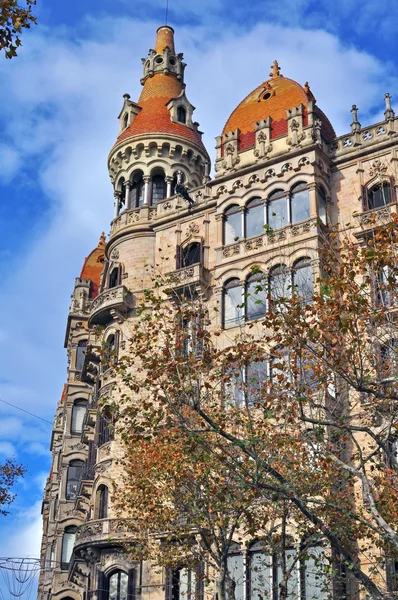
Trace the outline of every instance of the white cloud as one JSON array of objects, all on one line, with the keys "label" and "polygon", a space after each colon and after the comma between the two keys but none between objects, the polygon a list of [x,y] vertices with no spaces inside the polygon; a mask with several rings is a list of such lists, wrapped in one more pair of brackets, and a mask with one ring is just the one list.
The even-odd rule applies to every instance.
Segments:
[{"label": "white cloud", "polygon": [[6,457],[7,458],[11,458],[16,456],[16,450],[14,445],[9,442],[4,441],[0,441],[0,455],[2,455]]},{"label": "white cloud", "polygon": [[0,143],[0,162],[1,166],[0,173],[0,180],[5,184],[9,183],[14,177],[17,173],[20,165],[20,160],[19,153],[12,147],[3,143]]},{"label": "white cloud", "polygon": [[[0,295],[0,311],[4,317],[1,333],[0,361],[8,381],[0,381],[0,397],[51,420],[61,393],[66,367],[63,339],[70,294],[84,258],[96,243],[102,230],[107,231],[113,212],[113,196],[106,169],[107,154],[115,140],[118,128],[116,118],[127,90],[135,101],[140,93],[141,58],[154,43],[156,24],[117,19],[87,21],[85,37],[72,42],[56,29],[30,34],[17,61],[0,62],[5,129],[8,138],[13,140],[21,165],[35,158],[39,185],[51,208],[41,229]],[[187,95],[196,107],[208,150],[213,154],[214,136],[218,135],[233,108],[253,89],[268,77],[269,65],[277,57],[285,75],[303,83],[308,79],[319,104],[341,134],[349,125],[351,104],[357,103],[363,123],[375,112],[383,110],[384,78],[392,91],[397,82],[389,80],[387,67],[368,54],[346,47],[335,37],[320,30],[311,31],[259,23],[256,27],[243,33],[232,26],[210,29],[187,27],[176,30],[177,51],[184,51],[187,62]],[[7,444],[24,443],[35,454],[44,452],[42,445],[50,438],[51,427],[18,414],[0,403],[0,429]],[[25,522],[21,515],[12,518],[0,554],[24,553],[38,555],[41,532],[41,520],[36,512]],[[16,165],[9,154],[9,175]]]}]

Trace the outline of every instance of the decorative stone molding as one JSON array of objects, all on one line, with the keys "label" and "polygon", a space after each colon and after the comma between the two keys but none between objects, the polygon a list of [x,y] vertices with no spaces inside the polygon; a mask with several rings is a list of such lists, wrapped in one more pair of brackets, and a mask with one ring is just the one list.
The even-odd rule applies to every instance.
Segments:
[{"label": "decorative stone molding", "polygon": [[224,248],[223,251],[223,256],[225,257],[229,257],[235,255],[240,254],[240,244],[233,244],[235,245],[230,245]]}]

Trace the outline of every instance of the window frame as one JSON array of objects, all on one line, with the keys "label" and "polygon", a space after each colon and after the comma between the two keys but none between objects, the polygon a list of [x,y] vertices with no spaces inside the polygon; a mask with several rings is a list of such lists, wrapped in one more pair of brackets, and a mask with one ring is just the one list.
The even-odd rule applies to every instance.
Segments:
[{"label": "window frame", "polygon": [[[88,404],[88,400],[80,398],[75,400],[73,404],[71,416],[70,430],[70,434],[73,436],[81,435],[84,425],[84,418],[87,412]],[[76,414],[78,408],[84,406],[84,415],[81,424],[80,431],[74,427],[74,421],[76,420],[76,416],[74,419],[75,412]]]},{"label": "window frame", "polygon": [[[266,223],[266,205],[263,199],[260,196],[251,198],[246,204],[244,211],[244,235],[245,239],[249,239],[263,234],[265,230],[264,231],[264,226]],[[251,234],[253,235],[248,235],[248,229],[249,223],[250,211],[261,206],[263,207],[262,214],[262,221],[261,230],[257,233]]]},{"label": "window frame", "polygon": [[[61,560],[60,565],[61,570],[68,570],[71,560],[73,553],[73,547],[75,543],[77,528],[78,527],[74,525],[65,527],[62,538],[61,556]],[[66,536],[70,536],[69,535],[73,536],[73,540],[72,549],[70,553],[69,560],[64,560],[67,548],[66,547]]]},{"label": "window frame", "polygon": [[[79,487],[83,472],[84,466],[84,461],[80,459],[73,459],[68,463],[66,480],[65,491],[65,499],[68,501],[74,501],[78,495]],[[71,477],[71,469],[80,467],[79,477]],[[67,489],[75,485],[77,490]]]},{"label": "window frame", "polygon": [[[223,215],[223,245],[229,245],[237,242],[244,238],[244,227],[243,220],[244,216],[242,213],[242,207],[237,204],[232,204],[224,210]],[[229,232],[227,232],[228,217],[236,214],[240,214],[239,223],[239,227],[240,233],[239,235],[235,235],[233,239],[229,242]],[[236,231],[234,227],[231,228],[235,234],[239,233]]]},{"label": "window frame", "polygon": [[[227,280],[223,285],[222,291],[223,295],[222,310],[222,318],[223,328],[228,329],[233,327],[242,325],[244,322],[244,317],[245,313],[244,306],[244,286],[239,278],[234,277]],[[235,315],[233,319],[228,319],[228,323],[226,320],[226,301],[227,297],[231,298],[231,304],[232,302],[232,297],[228,295],[228,290],[233,289],[237,289],[240,288],[240,294],[241,302],[235,306]]]}]

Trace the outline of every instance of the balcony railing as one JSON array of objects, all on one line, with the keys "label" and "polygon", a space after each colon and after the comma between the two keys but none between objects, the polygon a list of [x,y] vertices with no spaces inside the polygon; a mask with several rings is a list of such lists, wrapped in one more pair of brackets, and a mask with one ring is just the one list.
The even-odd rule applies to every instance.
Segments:
[{"label": "balcony railing", "polygon": [[109,289],[103,292],[93,300],[91,307],[91,311],[89,319],[89,326],[97,324],[104,325],[115,317],[125,318],[127,314],[133,307],[133,298],[131,292],[123,285]]},{"label": "balcony railing", "polygon": [[192,265],[182,268],[167,274],[167,282],[171,289],[175,291],[180,291],[187,288],[194,289],[198,291],[204,291],[208,284],[206,276],[206,271],[200,262]]},{"label": "balcony railing", "polygon": [[131,520],[127,519],[102,519],[98,520],[93,520],[80,526],[76,533],[75,544],[75,548],[94,542],[102,542],[109,544],[110,540],[114,540],[119,541],[128,539],[131,535]]}]

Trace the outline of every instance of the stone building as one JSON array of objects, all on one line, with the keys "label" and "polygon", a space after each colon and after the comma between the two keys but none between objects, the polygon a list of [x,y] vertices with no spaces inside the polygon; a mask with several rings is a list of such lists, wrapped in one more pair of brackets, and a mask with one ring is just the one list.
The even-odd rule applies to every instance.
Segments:
[{"label": "stone building", "polygon": [[[114,371],[100,364],[99,349],[105,347],[114,361],[125,346],[134,317],[135,298],[152,283],[148,265],[162,265],[163,273],[172,271],[175,288],[187,285],[204,291],[209,307],[221,306],[213,322],[229,336],[246,320],[258,318],[263,307],[247,303],[244,316],[238,306],[244,292],[257,284],[250,267],[260,265],[271,286],[278,282],[282,264],[300,282],[311,287],[317,267],[318,248],[322,245],[323,223],[353,223],[359,233],[369,226],[369,211],[376,211],[378,220],[387,219],[396,200],[396,175],[398,122],[386,93],[384,121],[362,128],[353,105],[351,131],[337,138],[330,121],[318,106],[308,84],[302,85],[282,75],[275,60],[269,78],[246,97],[230,115],[216,143],[215,177],[210,179],[210,161],[185,88],[183,55],[175,51],[173,29],[165,25],[158,29],[155,46],[143,61],[142,93],[136,103],[126,93],[119,116],[119,134],[109,155],[108,168],[114,191],[114,217],[108,242],[102,235],[98,245],[84,262],[80,277],[76,279],[66,328],[65,345],[68,355],[68,378],[56,410],[51,446],[53,462],[44,493],[42,558],[46,565],[39,582],[39,600],[124,600],[141,597],[145,600],[179,600],[179,588],[167,585],[167,575],[150,569],[147,564],[131,564],[119,550],[127,535],[123,520],[115,517],[109,492],[120,447],[105,416],[98,416],[97,405],[102,396],[112,394]],[[179,178],[189,193],[193,206],[175,189]],[[248,599],[248,586],[241,585],[238,600]],[[313,600],[310,584],[302,593],[307,600]],[[193,590],[186,581],[186,596],[193,597]],[[273,233],[265,233],[263,224],[268,224]],[[243,570],[243,556],[235,564]],[[250,556],[245,555],[246,565],[250,564]]]}]

